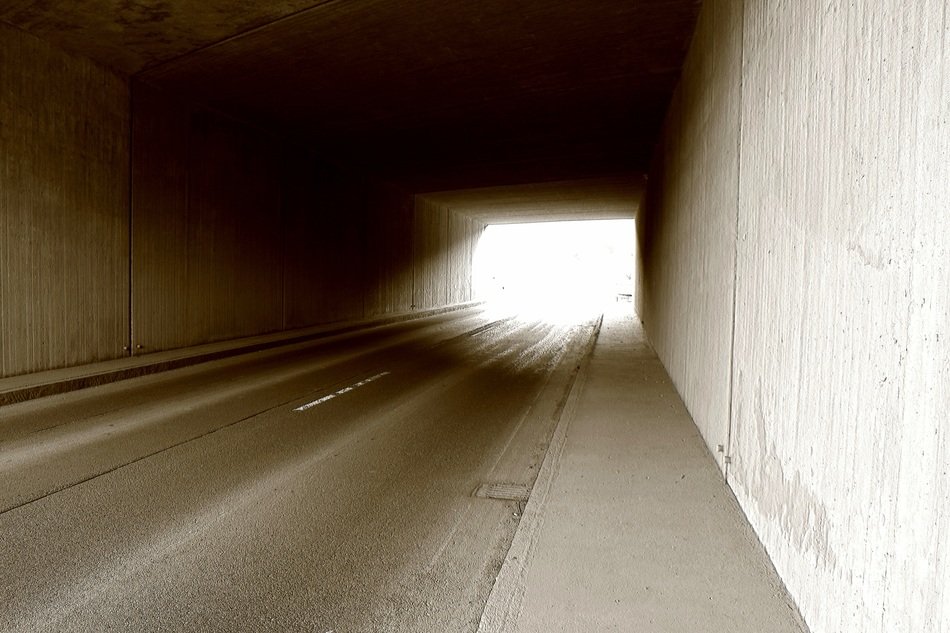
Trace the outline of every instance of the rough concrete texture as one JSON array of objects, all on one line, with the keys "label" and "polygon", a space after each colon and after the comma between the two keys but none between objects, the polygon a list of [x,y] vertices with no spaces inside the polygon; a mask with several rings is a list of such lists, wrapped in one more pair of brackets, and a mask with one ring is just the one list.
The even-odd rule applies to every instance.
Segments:
[{"label": "rough concrete texture", "polygon": [[[706,2],[680,91],[698,102],[687,108],[681,98],[670,115],[665,142],[685,158],[660,174],[650,215],[694,217],[678,244],[708,244],[718,224],[737,219],[734,362],[729,482],[813,632],[935,632],[950,629],[950,540],[950,439],[945,412],[950,409],[950,267],[950,81],[950,19],[945,2],[822,3],[752,0],[745,2]],[[644,236],[653,262],[644,272],[642,301],[651,338],[659,350],[689,346],[696,338],[671,333],[690,331],[721,339],[728,330],[718,324],[732,319],[731,304],[714,313],[691,307],[731,290],[709,273],[729,265],[732,243],[717,248],[671,248],[669,221],[643,220],[663,228]],[[683,134],[677,117],[732,138],[737,117],[741,131],[737,142],[715,146],[715,161],[739,164],[738,178],[727,172],[704,186],[711,203],[705,206],[689,204],[689,174],[704,164],[694,136]],[[722,397],[721,360],[711,354],[688,364],[668,363],[676,385],[708,384],[706,389],[683,394],[699,420]],[[733,49],[740,24],[743,64],[728,73],[697,73],[697,59],[715,57]],[[742,98],[731,117],[711,118],[721,95],[739,88]],[[718,16],[741,10],[742,20],[717,33]],[[667,320],[680,323],[671,330],[658,325]],[[665,277],[657,268],[677,271]]]},{"label": "rough concrete texture", "polygon": [[413,305],[416,310],[465,301],[472,299],[472,264],[475,247],[483,229],[482,223],[451,211],[448,207],[434,202],[423,196],[416,196],[414,221],[413,280]]},{"label": "rough concrete texture", "polygon": [[480,633],[570,631],[669,631],[755,633],[801,633],[804,629],[785,589],[709,455],[679,396],[631,313],[606,317],[588,365],[579,375],[481,623]]},{"label": "rough concrete texture", "polygon": [[0,377],[121,356],[127,342],[128,270],[128,87],[122,79],[85,60],[73,58],[32,37],[0,24]]},{"label": "rough concrete texture", "polygon": [[446,296],[442,303],[455,304],[473,299],[473,266],[476,247],[485,227],[483,222],[473,219],[449,209],[448,242],[444,251],[449,263],[448,277],[449,285]]},{"label": "rough concrete texture", "polygon": [[739,128],[740,85],[735,80],[741,65],[741,6],[735,2],[713,1],[703,10],[684,70],[685,79],[675,93],[653,163],[645,211],[638,216],[639,265],[638,308],[656,350],[668,370],[721,469],[725,455],[715,449],[728,443],[729,404],[738,160],[736,151]]}]

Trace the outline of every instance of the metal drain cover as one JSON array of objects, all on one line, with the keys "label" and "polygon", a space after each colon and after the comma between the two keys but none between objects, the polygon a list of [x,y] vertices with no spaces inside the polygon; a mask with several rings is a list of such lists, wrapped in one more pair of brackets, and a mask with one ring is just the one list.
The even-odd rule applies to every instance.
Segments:
[{"label": "metal drain cover", "polygon": [[506,483],[483,483],[475,491],[474,496],[480,498],[525,502],[528,500],[530,492],[529,487],[525,485]]}]

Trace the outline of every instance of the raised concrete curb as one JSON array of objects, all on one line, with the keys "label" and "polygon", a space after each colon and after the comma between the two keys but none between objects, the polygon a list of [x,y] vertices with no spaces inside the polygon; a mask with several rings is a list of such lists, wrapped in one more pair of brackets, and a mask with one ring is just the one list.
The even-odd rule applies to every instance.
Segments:
[{"label": "raised concrete curb", "polygon": [[360,330],[448,313],[478,306],[484,302],[469,302],[427,310],[406,312],[356,321],[335,323],[308,328],[225,341],[78,366],[0,379],[0,406],[6,405],[162,372],[198,364],[289,345],[304,343]]},{"label": "raised concrete curb", "polygon": [[580,366],[575,374],[548,449],[543,460],[511,545],[491,591],[479,624],[478,633],[504,633],[512,630],[520,614],[527,578],[527,569],[541,532],[544,514],[543,510],[555,476],[571,422],[576,414],[577,406],[587,378],[590,361],[603,321],[602,315],[591,334]]}]

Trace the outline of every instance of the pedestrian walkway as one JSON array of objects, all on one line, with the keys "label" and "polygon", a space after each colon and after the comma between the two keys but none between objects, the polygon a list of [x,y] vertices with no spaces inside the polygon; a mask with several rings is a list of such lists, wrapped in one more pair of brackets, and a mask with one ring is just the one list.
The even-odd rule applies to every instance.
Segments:
[{"label": "pedestrian walkway", "polygon": [[661,363],[649,346],[637,320],[631,316],[607,316],[588,364],[582,369],[481,622],[480,633],[574,632],[799,633],[807,630],[764,551],[729,490]]}]

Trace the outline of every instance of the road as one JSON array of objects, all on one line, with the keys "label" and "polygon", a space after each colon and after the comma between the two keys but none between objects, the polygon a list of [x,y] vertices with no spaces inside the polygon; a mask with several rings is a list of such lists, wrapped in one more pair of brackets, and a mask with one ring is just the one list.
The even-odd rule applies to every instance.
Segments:
[{"label": "road", "polygon": [[0,630],[5,631],[417,631],[474,631],[518,523],[523,502],[474,496],[481,483],[507,483],[530,489],[594,326],[593,320],[567,325],[503,318],[471,310],[381,327],[0,408]]}]

